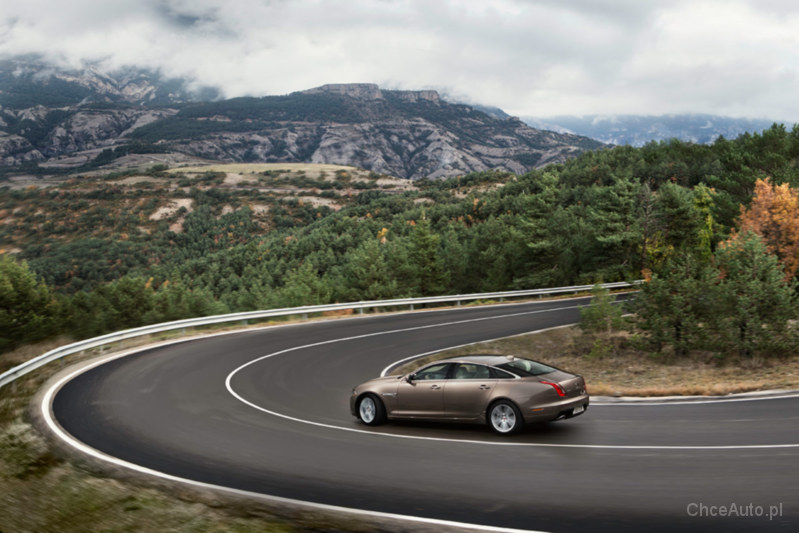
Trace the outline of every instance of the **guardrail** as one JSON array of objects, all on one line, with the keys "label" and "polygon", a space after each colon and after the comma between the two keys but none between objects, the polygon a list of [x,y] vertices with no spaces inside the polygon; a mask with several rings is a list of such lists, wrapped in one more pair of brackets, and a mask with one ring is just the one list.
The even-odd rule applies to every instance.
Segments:
[{"label": "guardrail", "polygon": [[[342,303],[255,311],[194,318],[145,326],[116,332],[77,342],[57,348],[10,369],[0,375],[0,388],[33,371],[49,363],[86,350],[132,338],[157,333],[230,322],[241,322],[245,324],[250,320],[300,315],[306,318],[308,314],[347,310],[358,310],[362,313],[367,309],[408,306],[412,311],[417,305],[447,303],[455,303],[459,305],[465,301],[488,300],[498,300],[574,293],[590,291],[595,285],[582,285],[578,286],[471,294]],[[601,284],[603,288],[614,289],[632,287],[642,282],[640,281]]]}]

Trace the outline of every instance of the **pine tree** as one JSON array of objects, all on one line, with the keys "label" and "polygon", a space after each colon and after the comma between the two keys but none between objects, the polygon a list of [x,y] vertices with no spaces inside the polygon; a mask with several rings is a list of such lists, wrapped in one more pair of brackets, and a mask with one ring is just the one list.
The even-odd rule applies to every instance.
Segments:
[{"label": "pine tree", "polygon": [[344,269],[344,281],[346,285],[346,294],[348,300],[380,300],[394,297],[396,290],[396,280],[390,279],[389,271],[384,254],[383,245],[375,238],[366,241],[359,247],[349,254]]},{"label": "pine tree", "polygon": [[329,303],[332,292],[331,288],[326,277],[320,275],[318,271],[311,261],[306,261],[288,275],[284,286],[279,292],[278,298],[281,307],[295,307],[325,304]]},{"label": "pine tree", "polygon": [[18,263],[13,257],[3,254],[0,257],[0,351],[10,349],[22,343],[40,340],[54,333],[56,329],[57,304],[48,286],[30,271],[26,262]]},{"label": "pine tree", "polygon": [[766,353],[796,347],[789,325],[791,320],[797,318],[797,307],[796,284],[793,280],[787,281],[776,257],[768,253],[767,249],[761,238],[750,232],[739,235],[719,248],[716,256],[721,275],[719,287],[721,296],[717,313],[722,319],[722,339],[742,356],[750,356],[757,352]]},{"label": "pine tree", "polygon": [[638,327],[644,331],[655,350],[660,353],[666,345],[672,346],[676,355],[684,355],[693,349],[702,348],[712,336],[714,328],[713,320],[717,298],[717,273],[708,262],[703,261],[694,254],[682,252],[669,259],[661,269],[653,275],[650,281],[642,285],[641,290],[633,302]]},{"label": "pine tree", "polygon": [[440,294],[445,290],[448,280],[448,274],[439,255],[439,236],[431,231],[429,220],[424,217],[420,220],[416,221],[408,241],[408,264],[412,271],[411,286],[413,295],[426,296]]}]

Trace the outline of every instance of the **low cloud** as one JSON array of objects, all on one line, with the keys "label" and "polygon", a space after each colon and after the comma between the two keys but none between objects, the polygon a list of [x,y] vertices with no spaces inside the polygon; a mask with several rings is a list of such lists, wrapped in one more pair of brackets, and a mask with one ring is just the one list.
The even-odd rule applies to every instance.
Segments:
[{"label": "low cloud", "polygon": [[159,69],[166,74],[193,78],[204,84],[219,86],[226,96],[281,94],[333,82],[371,82],[394,88],[435,88],[473,102],[498,106],[515,115],[525,115],[700,112],[799,121],[799,105],[793,96],[799,76],[799,10],[793,3],[774,0],[702,1],[579,0],[568,2],[552,0],[441,1],[407,0],[244,0],[226,3],[209,0],[75,0],[68,2],[29,0],[4,7],[0,20],[0,57],[34,53],[73,67],[90,61],[111,69],[131,65]]}]

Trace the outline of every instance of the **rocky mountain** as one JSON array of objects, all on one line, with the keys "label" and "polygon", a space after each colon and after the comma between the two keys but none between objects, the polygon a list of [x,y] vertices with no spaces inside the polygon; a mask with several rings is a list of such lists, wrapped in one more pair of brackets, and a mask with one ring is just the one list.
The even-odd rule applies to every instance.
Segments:
[{"label": "rocky mountain", "polygon": [[331,84],[287,95],[224,100],[192,101],[197,95],[186,91],[186,84],[132,71],[113,76],[89,70],[85,72],[56,71],[6,62],[0,72],[0,172],[5,175],[21,172],[42,174],[95,168],[132,153],[170,153],[230,162],[304,162],[352,165],[379,173],[412,179],[445,177],[496,168],[520,173],[603,146],[598,142],[584,137],[534,129],[514,117],[491,116],[468,105],[448,103],[435,91],[387,91],[373,84]]},{"label": "rocky mountain", "polygon": [[128,137],[139,142],[166,145],[172,150],[217,160],[255,162],[297,161],[353,165],[380,173],[415,179],[424,177],[437,178],[496,168],[522,173],[534,167],[560,161],[601,144],[582,137],[534,130],[515,118],[504,120],[491,117],[468,106],[447,103],[434,91],[399,91],[383,90],[373,84],[347,84],[324,86],[284,96],[245,98],[185,106],[175,114],[131,132]]},{"label": "rocky mountain", "polygon": [[770,127],[775,121],[762,119],[731,118],[704,114],[678,114],[657,116],[621,115],[556,116],[545,118],[524,117],[524,122],[533,127],[586,136],[608,144],[642,146],[648,142],[666,140],[674,138],[700,144],[711,143],[721,136],[732,140],[745,132],[759,132]]},{"label": "rocky mountain", "polygon": [[89,66],[81,68],[59,68],[32,56],[0,60],[0,104],[3,108],[24,109],[38,106],[57,107],[104,103],[164,106],[194,101],[205,101],[219,98],[218,90],[209,87],[193,86],[183,79],[166,77],[156,71],[134,68],[129,68],[108,72]]}]

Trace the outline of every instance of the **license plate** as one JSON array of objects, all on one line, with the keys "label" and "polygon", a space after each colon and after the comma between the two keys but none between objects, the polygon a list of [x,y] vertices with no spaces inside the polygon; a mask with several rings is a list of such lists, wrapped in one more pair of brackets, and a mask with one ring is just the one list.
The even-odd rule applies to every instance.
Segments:
[{"label": "license plate", "polygon": [[581,406],[575,407],[573,410],[573,415],[576,415],[582,413],[585,409],[585,408],[582,404]]}]

